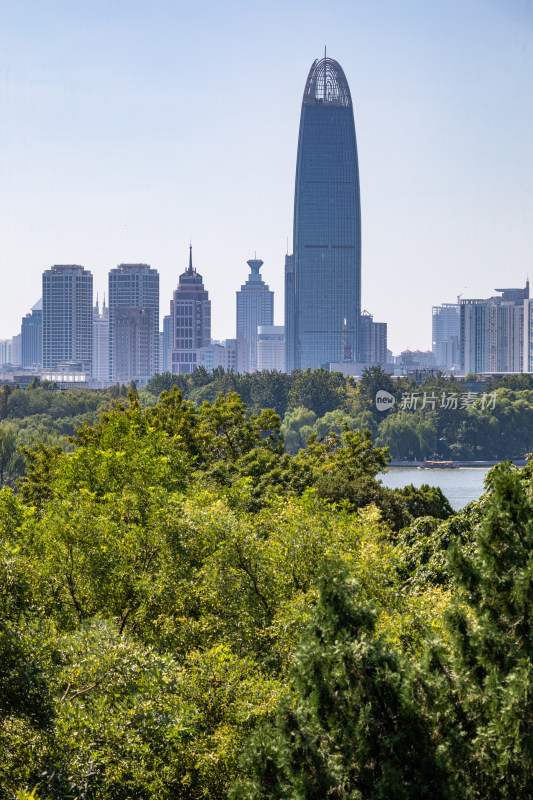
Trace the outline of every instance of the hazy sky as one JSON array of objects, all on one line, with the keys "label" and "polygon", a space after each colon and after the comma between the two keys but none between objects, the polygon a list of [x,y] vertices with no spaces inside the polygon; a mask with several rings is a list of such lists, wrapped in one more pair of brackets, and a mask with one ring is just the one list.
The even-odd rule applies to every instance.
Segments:
[{"label": "hazy sky", "polygon": [[56,263],[79,263],[91,270],[100,299],[107,288],[107,271],[121,262],[146,262],[161,272],[161,314],[167,313],[171,294],[187,264],[189,241],[192,237],[194,263],[211,295],[214,339],[235,336],[235,292],[248,276],[246,261],[256,255],[264,260],[263,277],[274,291],[276,323],[283,324],[283,269],[288,237],[291,250],[294,177],[301,98],[310,65],[326,51],[343,66],[352,92],[359,153],[363,232],[362,307],[389,324],[389,346],[394,350],[431,347],[431,305],[466,297],[489,296],[496,287],[524,285],[528,271],[533,279],[533,0],[342,0],[338,2],[287,0],[195,0],[0,0],[0,256],[1,260],[0,339],[20,332],[20,319],[41,295],[41,271]]}]

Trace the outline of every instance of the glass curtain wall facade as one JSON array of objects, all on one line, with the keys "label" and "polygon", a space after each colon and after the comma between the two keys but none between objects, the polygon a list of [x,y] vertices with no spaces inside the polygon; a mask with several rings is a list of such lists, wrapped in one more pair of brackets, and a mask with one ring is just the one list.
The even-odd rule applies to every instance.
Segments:
[{"label": "glass curtain wall facade", "polygon": [[448,368],[459,365],[460,361],[460,303],[445,303],[438,306],[432,306],[432,350],[435,356],[436,365]]},{"label": "glass curtain wall facade", "polygon": [[41,366],[42,362],[42,298],[31,308],[31,313],[26,315],[22,320],[21,331],[21,363],[23,367]]},{"label": "glass curtain wall facade", "polygon": [[306,83],[301,110],[295,186],[294,221],[294,267],[292,309],[293,319],[286,319],[287,345],[287,366],[299,369],[327,366],[330,362],[357,361],[360,354],[361,268],[361,223],[359,177],[356,137],[352,101],[347,81],[341,66],[333,59],[325,58],[313,63]]}]

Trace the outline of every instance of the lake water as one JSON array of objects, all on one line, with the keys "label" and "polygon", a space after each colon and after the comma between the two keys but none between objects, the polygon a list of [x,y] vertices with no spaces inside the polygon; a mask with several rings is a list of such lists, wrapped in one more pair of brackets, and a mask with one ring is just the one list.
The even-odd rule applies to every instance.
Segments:
[{"label": "lake water", "polygon": [[477,500],[484,491],[484,480],[488,472],[488,468],[477,468],[463,467],[453,470],[431,470],[406,467],[390,467],[387,473],[378,475],[385,487],[392,488],[402,488],[410,484],[418,488],[424,484],[439,486],[449,501],[454,510],[459,510],[473,500]]}]

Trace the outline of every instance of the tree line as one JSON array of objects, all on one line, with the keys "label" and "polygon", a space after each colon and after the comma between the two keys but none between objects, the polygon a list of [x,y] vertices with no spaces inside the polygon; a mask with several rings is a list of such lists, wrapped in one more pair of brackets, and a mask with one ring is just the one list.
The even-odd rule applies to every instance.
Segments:
[{"label": "tree line", "polygon": [[531,795],[531,627],[533,514],[530,467],[514,471],[507,463],[491,473],[486,496],[456,515],[438,490],[425,489],[386,494],[377,477],[389,460],[387,449],[374,445],[370,434],[344,427],[310,439],[294,456],[284,449],[281,418],[271,410],[252,411],[235,392],[196,405],[175,386],[150,405],[132,390],[128,398],[118,397],[69,436],[68,447],[46,441],[26,449],[24,476],[0,493],[0,800],[25,797],[81,800],[299,798],[507,798]]},{"label": "tree line", "polygon": [[[331,433],[341,434],[347,425],[351,430],[370,431],[376,445],[388,447],[393,459],[498,460],[521,458],[533,450],[533,377],[526,374],[478,382],[473,375],[464,383],[437,375],[419,385],[407,378],[393,379],[378,366],[365,370],[358,384],[340,374],[319,370],[296,371],[289,375],[275,371],[239,375],[218,369],[209,374],[203,367],[188,375],[157,375],[137,394],[143,407],[155,406],[162,392],[178,388],[185,399],[199,409],[204,401],[213,403],[220,394],[238,393],[246,405],[248,414],[271,408],[282,420],[281,430],[286,451],[293,454],[306,447],[311,436],[320,441]],[[60,392],[55,385],[35,379],[27,389],[0,386],[0,484],[12,485],[24,472],[23,450],[41,441],[68,448],[65,438],[85,421],[94,422],[100,412],[111,406],[120,397],[125,398],[130,387],[112,386],[105,390],[72,389]],[[382,412],[376,405],[376,394],[381,390],[391,394],[395,403]]]}]

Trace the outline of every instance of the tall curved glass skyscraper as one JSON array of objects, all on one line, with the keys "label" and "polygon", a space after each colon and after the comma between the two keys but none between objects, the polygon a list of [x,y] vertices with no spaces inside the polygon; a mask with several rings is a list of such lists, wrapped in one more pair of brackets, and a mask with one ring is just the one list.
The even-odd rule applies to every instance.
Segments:
[{"label": "tall curved glass skyscraper", "polygon": [[343,70],[334,59],[324,58],[314,62],[309,73],[303,97],[299,134],[295,188],[294,221],[294,262],[290,293],[286,300],[286,330],[290,331],[287,343],[287,370],[316,368],[331,362],[353,361],[359,358],[361,246],[361,224],[359,178],[356,138],[351,95]]}]

